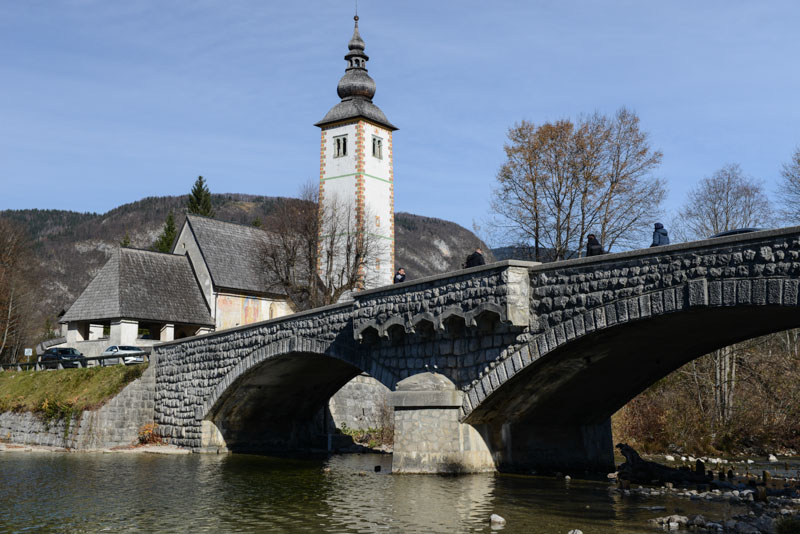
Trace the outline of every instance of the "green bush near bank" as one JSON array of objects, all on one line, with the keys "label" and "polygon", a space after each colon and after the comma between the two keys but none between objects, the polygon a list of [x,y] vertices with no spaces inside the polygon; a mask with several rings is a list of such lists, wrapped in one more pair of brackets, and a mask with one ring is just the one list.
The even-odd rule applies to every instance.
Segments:
[{"label": "green bush near bank", "polygon": [[120,365],[82,369],[70,369],[46,371],[7,371],[0,373],[0,412],[31,412],[46,420],[59,419],[84,411],[98,408],[121,391],[127,384],[140,377],[148,364],[139,364],[130,366]]}]

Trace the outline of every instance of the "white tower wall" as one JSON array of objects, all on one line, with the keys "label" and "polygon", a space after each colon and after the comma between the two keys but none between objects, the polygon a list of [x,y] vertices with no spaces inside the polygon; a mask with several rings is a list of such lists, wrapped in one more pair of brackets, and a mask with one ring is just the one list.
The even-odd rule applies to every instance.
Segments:
[{"label": "white tower wall", "polygon": [[[357,220],[363,217],[363,228],[370,246],[369,261],[364,273],[364,290],[391,284],[394,270],[394,233],[393,178],[391,143],[391,131],[363,120],[323,127],[321,141],[320,198],[324,224],[321,233],[321,259],[326,257],[332,225],[338,226],[337,232],[347,231],[350,235],[358,230]],[[336,138],[346,137],[347,149],[346,154],[337,156]],[[380,150],[373,152],[373,137],[380,141]],[[319,265],[321,272],[325,271],[325,265]],[[334,216],[338,217],[337,222],[331,222]]]}]

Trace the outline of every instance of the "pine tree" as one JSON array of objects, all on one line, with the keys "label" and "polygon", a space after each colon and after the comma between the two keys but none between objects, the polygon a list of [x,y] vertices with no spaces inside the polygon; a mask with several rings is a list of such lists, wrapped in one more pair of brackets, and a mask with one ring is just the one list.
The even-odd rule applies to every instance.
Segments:
[{"label": "pine tree", "polygon": [[164,225],[162,232],[153,244],[151,248],[156,251],[167,253],[171,252],[172,245],[177,235],[177,231],[174,218],[172,211],[170,211]]},{"label": "pine tree", "polygon": [[128,232],[126,232],[124,237],[120,242],[120,246],[123,247],[130,247],[131,245],[131,240]]},{"label": "pine tree", "polygon": [[212,205],[211,198],[211,194],[207,186],[203,177],[199,176],[192,189],[187,204],[187,210],[189,214],[194,214],[213,218],[215,214]]}]

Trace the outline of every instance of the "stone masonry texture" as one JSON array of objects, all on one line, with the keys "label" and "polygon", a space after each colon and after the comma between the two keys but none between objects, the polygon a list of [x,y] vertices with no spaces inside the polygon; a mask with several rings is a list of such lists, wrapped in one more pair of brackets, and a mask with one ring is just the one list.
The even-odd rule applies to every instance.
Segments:
[{"label": "stone masonry texture", "polygon": [[179,446],[201,447],[201,423],[239,377],[272,358],[306,354],[320,355],[346,362],[357,372],[366,372],[392,391],[400,380],[421,372],[435,371],[446,376],[465,394],[459,420],[471,422],[470,415],[515,376],[552,351],[588,336],[632,322],[709,307],[797,307],[800,271],[800,228],[790,228],[542,265],[508,261],[358,293],[354,301],[239,328],[157,346],[155,417],[166,437]]},{"label": "stone masonry texture", "polygon": [[20,413],[6,412],[0,413],[0,439],[21,444],[60,447],[78,450],[91,450],[130,445],[136,443],[139,431],[145,424],[154,422],[154,409],[155,367],[151,365],[140,378],[127,385],[119,394],[102,407],[93,411],[85,411],[70,421],[68,427],[66,421],[52,421],[47,423],[30,413]]}]

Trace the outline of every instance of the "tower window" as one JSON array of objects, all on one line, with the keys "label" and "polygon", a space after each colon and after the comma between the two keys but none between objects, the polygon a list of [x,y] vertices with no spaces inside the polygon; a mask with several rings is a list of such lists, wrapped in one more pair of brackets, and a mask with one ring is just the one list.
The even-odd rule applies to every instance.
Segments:
[{"label": "tower window", "polygon": [[334,158],[342,157],[347,155],[347,135],[340,136],[334,137]]},{"label": "tower window", "polygon": [[382,139],[376,136],[372,136],[372,156],[382,160]]}]

